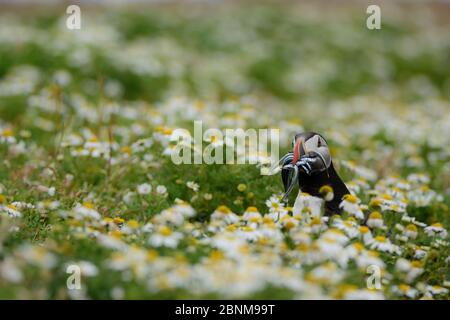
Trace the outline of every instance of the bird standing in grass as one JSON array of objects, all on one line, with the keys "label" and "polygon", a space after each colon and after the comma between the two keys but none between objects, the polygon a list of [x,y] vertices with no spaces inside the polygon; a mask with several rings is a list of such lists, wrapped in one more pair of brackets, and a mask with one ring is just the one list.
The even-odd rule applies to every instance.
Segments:
[{"label": "bird standing in grass", "polygon": [[342,200],[343,196],[350,193],[346,186],[339,176],[334,168],[327,142],[320,134],[313,132],[303,132],[295,135],[293,141],[293,151],[285,155],[280,161],[282,166],[281,175],[285,190],[285,194],[283,198],[286,201],[293,188],[297,182],[301,191],[315,197],[322,198],[325,202],[325,215],[341,214],[339,206]]}]

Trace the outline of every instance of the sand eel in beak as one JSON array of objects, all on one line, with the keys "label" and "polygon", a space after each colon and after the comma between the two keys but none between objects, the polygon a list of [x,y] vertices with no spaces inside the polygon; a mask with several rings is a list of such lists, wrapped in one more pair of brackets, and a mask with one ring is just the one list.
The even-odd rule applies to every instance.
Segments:
[{"label": "sand eel in beak", "polygon": [[344,195],[350,193],[346,186],[336,172],[332,162],[329,148],[325,139],[319,134],[313,132],[297,133],[293,140],[293,151],[288,153],[280,160],[282,168],[281,173],[285,190],[285,194],[283,200],[287,201],[289,195],[297,182],[301,191],[315,197],[321,198],[325,200],[325,215],[340,214],[341,210],[339,205]]}]

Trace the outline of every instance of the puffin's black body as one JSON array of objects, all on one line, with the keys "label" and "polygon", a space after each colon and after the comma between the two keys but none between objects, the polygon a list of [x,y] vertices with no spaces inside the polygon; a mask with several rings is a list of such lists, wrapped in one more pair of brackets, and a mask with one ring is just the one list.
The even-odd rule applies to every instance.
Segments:
[{"label": "puffin's black body", "polygon": [[334,196],[332,200],[325,202],[325,215],[341,214],[339,206],[342,200],[343,196],[350,193],[346,186],[337,173],[333,165],[327,144],[324,138],[320,135],[314,132],[308,132],[295,135],[293,143],[295,150],[284,157],[283,166],[281,173],[283,182],[286,192],[290,192],[289,185],[296,182],[292,180],[292,171],[285,169],[286,165],[290,167],[295,164],[299,170],[296,178],[301,191],[317,197],[323,198],[325,196],[319,192],[320,188],[326,185],[330,186],[333,190]]}]

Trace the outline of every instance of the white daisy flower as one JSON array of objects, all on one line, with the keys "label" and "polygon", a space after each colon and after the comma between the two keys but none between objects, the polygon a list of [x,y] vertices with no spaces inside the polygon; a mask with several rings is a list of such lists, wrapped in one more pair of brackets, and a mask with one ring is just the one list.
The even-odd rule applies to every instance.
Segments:
[{"label": "white daisy flower", "polygon": [[341,208],[350,215],[355,217],[360,220],[364,219],[364,215],[359,205],[360,201],[357,197],[353,195],[348,194],[343,197],[343,201],[340,203],[339,207]]},{"label": "white daisy flower", "polygon": [[137,190],[138,194],[142,195],[146,195],[152,192],[152,187],[151,185],[147,183],[144,183],[137,186]]},{"label": "white daisy flower", "polygon": [[437,236],[443,239],[445,239],[446,238],[448,234],[447,230],[443,228],[442,224],[438,223],[434,223],[433,225],[424,228],[425,233],[429,236]]}]

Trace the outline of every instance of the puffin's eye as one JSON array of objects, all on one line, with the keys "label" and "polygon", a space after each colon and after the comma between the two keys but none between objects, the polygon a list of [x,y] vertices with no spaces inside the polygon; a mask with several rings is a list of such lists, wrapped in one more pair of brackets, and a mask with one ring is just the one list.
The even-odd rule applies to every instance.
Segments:
[{"label": "puffin's eye", "polygon": [[321,140],[319,137],[317,147],[321,147]]}]

